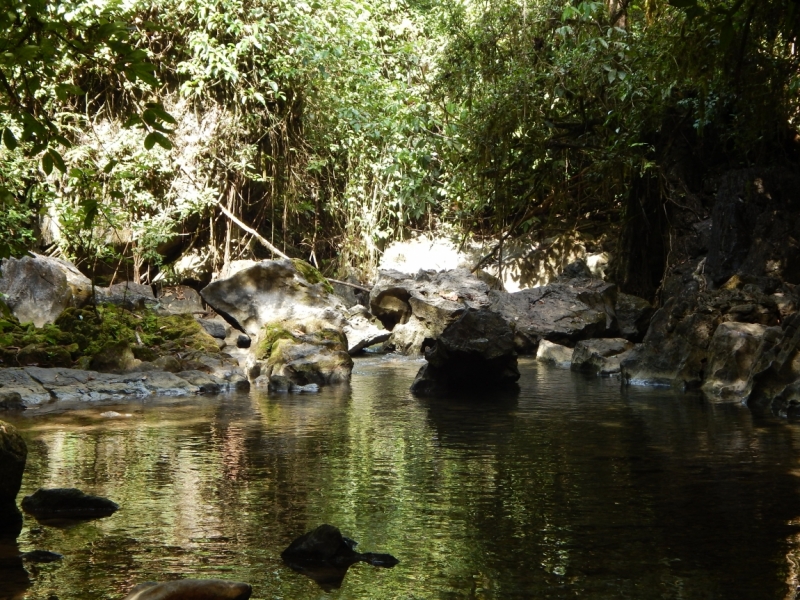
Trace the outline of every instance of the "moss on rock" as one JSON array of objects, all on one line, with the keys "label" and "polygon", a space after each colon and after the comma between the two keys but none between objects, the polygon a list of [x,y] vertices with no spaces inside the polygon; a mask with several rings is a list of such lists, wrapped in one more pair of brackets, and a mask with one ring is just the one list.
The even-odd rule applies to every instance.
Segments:
[{"label": "moss on rock", "polygon": [[323,287],[328,293],[333,294],[334,290],[332,285],[328,281],[320,272],[310,264],[300,259],[295,258],[291,260],[295,268],[303,277],[307,281],[312,284],[322,283]]},{"label": "moss on rock", "polygon": [[277,342],[282,339],[297,341],[296,336],[279,324],[268,324],[264,326],[255,349],[255,358],[259,360],[265,360],[270,358]]}]

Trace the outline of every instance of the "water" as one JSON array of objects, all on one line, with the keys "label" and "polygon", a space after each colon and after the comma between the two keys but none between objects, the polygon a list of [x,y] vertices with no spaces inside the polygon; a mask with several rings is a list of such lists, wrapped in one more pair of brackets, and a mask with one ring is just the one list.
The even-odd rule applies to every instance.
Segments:
[{"label": "water", "polygon": [[[256,599],[352,598],[356,599],[565,598],[793,599],[800,556],[799,426],[775,420],[759,421],[741,406],[707,404],[701,397],[643,388],[620,389],[617,380],[599,380],[523,361],[520,395],[432,400],[414,398],[407,391],[420,362],[385,358],[358,359],[350,389],[311,395],[270,396],[260,393],[99,406],[59,414],[11,418],[28,440],[30,456],[22,494],[39,488],[75,486],[116,500],[123,508],[112,517],[64,529],[46,528],[27,516],[18,550],[45,549],[66,555],[61,563],[28,566],[30,586],[20,599],[117,599],[139,581],[187,576],[223,578],[251,582]],[[326,593],[311,580],[285,567],[278,556],[293,538],[323,523],[332,523],[359,543],[359,550],[391,553],[402,561],[392,570],[358,564],[350,569],[340,589]],[[124,420],[99,417],[107,409],[134,415]],[[8,580],[0,583],[0,599],[12,595]]]}]

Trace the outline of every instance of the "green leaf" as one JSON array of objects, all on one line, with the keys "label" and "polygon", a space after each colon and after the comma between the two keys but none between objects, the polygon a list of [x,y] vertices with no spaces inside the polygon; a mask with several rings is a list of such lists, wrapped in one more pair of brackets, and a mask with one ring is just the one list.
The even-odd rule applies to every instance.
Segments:
[{"label": "green leaf", "polygon": [[51,157],[56,168],[62,173],[66,173],[66,166],[60,153],[51,147],[46,153]]},{"label": "green leaf", "polygon": [[52,157],[48,154],[44,154],[41,159],[42,168],[46,175],[51,175],[53,168],[53,161]]},{"label": "green leaf", "polygon": [[103,172],[106,174],[110,174],[114,168],[118,163],[118,161],[113,159],[106,164],[107,165],[103,168]]},{"label": "green leaf", "polygon": [[173,146],[170,140],[165,136],[163,134],[156,131],[153,131],[145,138],[144,145],[147,150],[149,150],[153,148],[156,143],[166,150],[170,150]]},{"label": "green leaf", "polygon": [[2,139],[4,144],[8,150],[13,151],[18,147],[18,143],[16,138],[10,128],[4,128],[2,135]]},{"label": "green leaf", "polygon": [[83,229],[92,229],[98,210],[98,203],[96,199],[92,197],[84,199],[81,204],[85,212],[83,224]]}]

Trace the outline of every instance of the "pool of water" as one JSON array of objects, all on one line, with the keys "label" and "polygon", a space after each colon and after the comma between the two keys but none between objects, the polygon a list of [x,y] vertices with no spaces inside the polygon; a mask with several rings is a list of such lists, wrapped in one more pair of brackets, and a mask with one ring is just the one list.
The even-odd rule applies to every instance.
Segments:
[{"label": "pool of water", "polygon": [[[41,487],[75,487],[116,500],[123,507],[112,517],[63,529],[44,526],[27,516],[17,550],[51,550],[66,556],[60,563],[27,565],[27,590],[0,574],[0,598],[117,599],[140,581],[192,577],[216,577],[251,582],[255,599],[623,598],[794,599],[800,562],[800,426],[776,420],[759,420],[742,406],[709,404],[700,397],[647,388],[620,389],[618,380],[596,379],[523,360],[520,392],[436,400],[415,398],[407,391],[421,362],[387,357],[358,359],[350,387],[311,395],[269,395],[265,392],[185,399],[153,399],[113,406],[89,405],[57,415],[5,417],[19,427],[29,446],[29,460],[21,496]],[[358,564],[351,568],[339,589],[328,591],[283,565],[279,554],[295,537],[323,523],[336,525],[364,551],[391,553],[401,561],[393,570]],[[132,416],[110,420],[99,416],[110,409]]]}]

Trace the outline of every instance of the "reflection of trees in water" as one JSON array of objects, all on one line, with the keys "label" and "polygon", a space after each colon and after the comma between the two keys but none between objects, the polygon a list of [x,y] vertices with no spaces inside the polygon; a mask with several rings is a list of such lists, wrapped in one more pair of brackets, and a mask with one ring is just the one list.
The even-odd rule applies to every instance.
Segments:
[{"label": "reflection of trees in water", "polygon": [[784,594],[797,552],[789,520],[797,517],[797,489],[787,464],[796,469],[798,443],[792,426],[756,423],[742,407],[709,405],[694,397],[629,388],[620,398],[618,384],[525,365],[520,396],[496,397],[478,403],[462,397],[440,400],[415,398],[407,391],[420,362],[384,366],[379,362],[354,379],[352,388],[318,394],[202,399],[138,413],[130,420],[107,421],[79,414],[21,423],[30,451],[25,494],[42,485],[76,485],[119,502],[123,509],[112,518],[59,532],[29,524],[19,540],[24,549],[45,548],[66,554],[63,565],[36,575],[33,591],[41,597],[64,590],[63,597],[103,598],[126,591],[134,583],[168,573],[224,575],[293,597],[308,596],[311,583],[285,570],[279,552],[298,535],[322,523],[333,523],[368,549],[396,554],[402,564],[378,577],[371,568],[354,568],[343,586],[354,597],[416,593],[434,598],[450,593],[505,597],[548,590],[553,596],[643,597],[642,588],[667,596],[776,597]]}]

